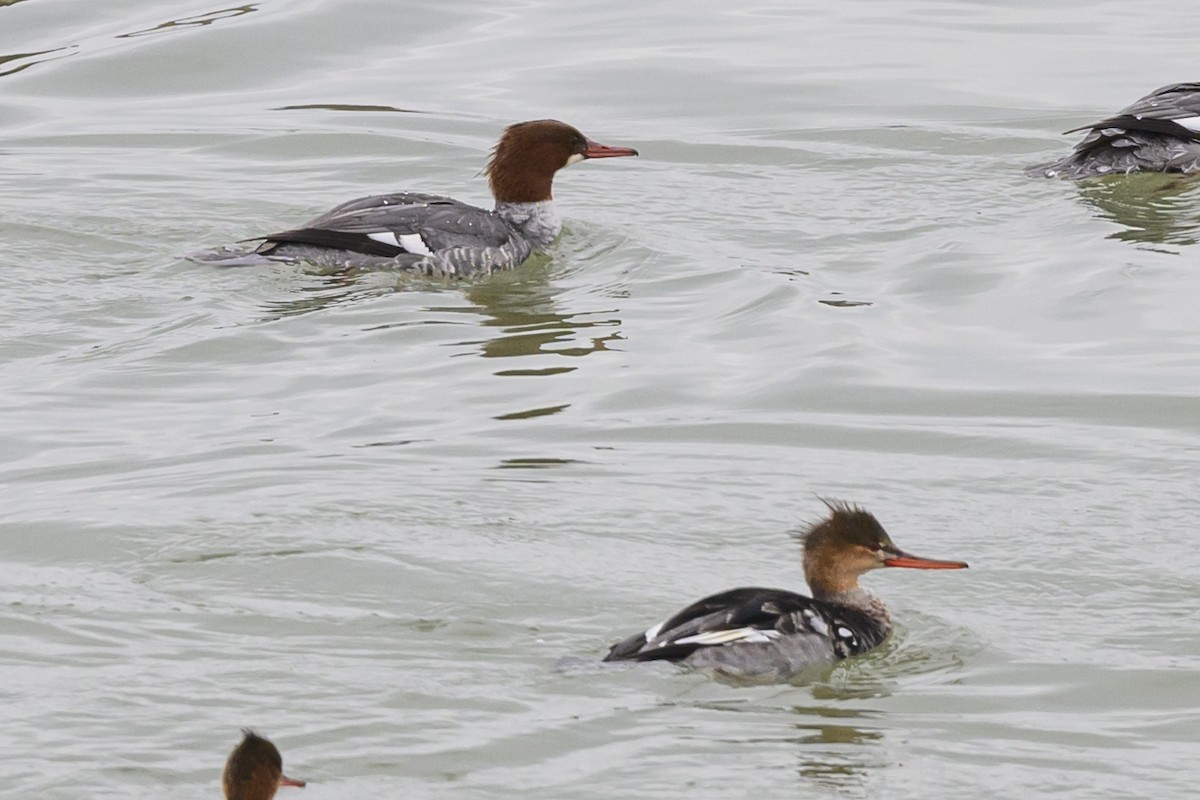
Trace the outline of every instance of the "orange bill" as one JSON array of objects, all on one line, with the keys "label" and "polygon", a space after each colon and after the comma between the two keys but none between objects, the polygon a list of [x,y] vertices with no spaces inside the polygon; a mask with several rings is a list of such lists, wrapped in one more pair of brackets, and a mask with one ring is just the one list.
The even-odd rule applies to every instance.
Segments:
[{"label": "orange bill", "polygon": [[920,569],[963,569],[968,568],[967,562],[929,559],[898,551],[895,555],[884,560],[883,564],[887,567],[896,567]]}]

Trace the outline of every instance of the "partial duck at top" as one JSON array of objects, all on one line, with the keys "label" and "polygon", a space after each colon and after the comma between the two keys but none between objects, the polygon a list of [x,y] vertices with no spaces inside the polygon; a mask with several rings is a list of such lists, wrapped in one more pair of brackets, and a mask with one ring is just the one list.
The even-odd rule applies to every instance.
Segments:
[{"label": "partial duck at top", "polygon": [[1026,173],[1032,177],[1060,177],[1073,179],[1139,172],[1167,172],[1188,174],[1200,172],[1200,83],[1190,82],[1164,86],[1110,117],[1065,132],[1089,131],[1070,154],[1060,160],[1027,168]]},{"label": "partial duck at top", "polygon": [[429,275],[464,277],[515,268],[532,254],[550,244],[562,230],[552,197],[552,181],[557,171],[582,160],[637,156],[637,149],[598,144],[567,123],[547,119],[516,123],[505,128],[485,170],[496,207],[491,211],[438,195],[405,192],[365,197],[344,203],[298,227],[254,238],[263,242],[251,252],[226,250],[189,256],[192,260],[223,266],[241,266],[278,261],[307,261],[323,267],[367,267],[401,269]]},{"label": "partial duck at top", "polygon": [[671,661],[695,668],[710,669],[718,676],[738,682],[784,682],[812,668],[821,667],[865,652],[881,644],[891,632],[891,617],[884,603],[857,583],[860,575],[884,566],[942,570],[967,568],[965,562],[928,559],[901,551],[871,513],[847,504],[828,502],[830,514],[803,534],[803,570],[813,594],[812,598],[786,590],[756,587],[732,589],[695,602],[669,618],[612,646],[604,661]]},{"label": "partial duck at top", "polygon": [[280,786],[304,787],[306,782],[289,778],[282,772],[282,758],[274,743],[248,729],[243,731],[244,738],[229,755],[222,774],[221,782],[225,800],[271,800]]}]

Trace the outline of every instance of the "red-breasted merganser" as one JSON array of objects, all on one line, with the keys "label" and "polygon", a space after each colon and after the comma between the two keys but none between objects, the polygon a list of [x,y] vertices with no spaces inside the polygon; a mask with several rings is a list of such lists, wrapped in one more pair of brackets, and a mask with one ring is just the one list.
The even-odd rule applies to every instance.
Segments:
[{"label": "red-breasted merganser", "polygon": [[903,567],[921,569],[962,569],[968,566],[965,562],[927,559],[900,551],[872,513],[850,505],[829,502],[830,517],[812,526],[803,536],[803,567],[813,598],[785,590],[755,587],[733,589],[697,601],[670,618],[613,646],[603,661],[670,661],[697,668],[710,668],[721,675],[741,680],[785,681],[803,671],[863,653],[882,643],[891,631],[891,618],[883,602],[857,584],[860,574],[881,567]]},{"label": "red-breasted merganser", "polygon": [[1191,173],[1200,171],[1200,83],[1178,83],[1159,88],[1113,116],[1066,132],[1090,131],[1069,155],[1058,161],[1029,167],[1026,173],[1032,177],[1063,177],[1072,179],[1138,172],[1168,172]]},{"label": "red-breasted merganser", "polygon": [[304,787],[306,782],[289,778],[282,773],[282,758],[277,748],[268,740],[247,729],[243,731],[244,739],[230,754],[226,762],[221,779],[223,792],[227,800],[271,800],[280,786]]},{"label": "red-breasted merganser", "polygon": [[400,269],[426,274],[464,277],[515,268],[532,254],[550,244],[562,229],[552,199],[552,181],[557,170],[586,159],[638,156],[638,150],[595,143],[571,126],[555,120],[537,120],[513,124],[505,129],[485,170],[496,206],[493,212],[442,196],[404,192],[362,198],[342,204],[295,229],[258,237],[264,242],[251,252],[227,250],[189,256],[192,260],[224,266],[243,266],[274,261],[304,261],[327,267],[367,267]]}]

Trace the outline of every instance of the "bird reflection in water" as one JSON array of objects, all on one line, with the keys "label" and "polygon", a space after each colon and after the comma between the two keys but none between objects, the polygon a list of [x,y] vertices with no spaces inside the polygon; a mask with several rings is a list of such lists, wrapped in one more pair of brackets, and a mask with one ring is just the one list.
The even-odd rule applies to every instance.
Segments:
[{"label": "bird reflection in water", "polygon": [[883,732],[851,723],[857,720],[865,721],[877,713],[855,709],[814,706],[792,708],[793,713],[805,719],[794,726],[801,734],[794,739],[801,746],[797,751],[799,775],[806,780],[843,791],[864,785],[868,772],[889,764],[881,750],[871,746],[883,741]]},{"label": "bird reflection in water", "polygon": [[[829,699],[832,704],[768,708],[754,703],[715,701],[696,703],[698,707],[721,711],[761,715],[766,711],[769,717],[783,723],[778,727],[782,734],[764,738],[742,737],[729,739],[729,744],[740,746],[765,745],[777,748],[781,744],[794,745],[800,782],[807,785],[815,784],[838,791],[838,796],[858,796],[856,789],[863,789],[872,773],[893,763],[886,749],[880,746],[886,735],[874,721],[886,717],[883,712],[868,709],[844,707],[845,695],[835,690],[820,698],[815,690],[813,700]],[[779,714],[786,714],[797,719],[779,719]]]},{"label": "bird reflection in water", "polygon": [[1195,244],[1200,236],[1200,184],[1195,178],[1175,174],[1147,173],[1109,177],[1079,182],[1077,186],[1081,200],[1096,210],[1098,217],[1119,224],[1123,229],[1110,234],[1109,238],[1140,244],[1181,246]]},{"label": "bird reflection in water", "polygon": [[[258,306],[264,313],[259,322],[271,322],[282,318],[298,316],[327,309],[359,303],[408,289],[404,275],[400,277],[400,285],[397,285],[397,273],[344,270],[331,272],[313,271],[296,276],[290,267],[281,267],[279,271],[287,276],[284,290],[287,294],[283,298],[263,301]],[[439,288],[427,282],[421,289],[434,292]]]},{"label": "bird reflection in water", "polygon": [[[566,313],[559,308],[562,287],[551,280],[550,263],[526,265],[516,272],[499,273],[477,281],[447,281],[387,271],[347,269],[301,273],[301,284],[293,271],[287,270],[286,298],[259,303],[264,322],[357,304],[399,293],[408,295],[382,318],[375,310],[378,321],[363,328],[375,332],[393,328],[435,325],[446,331],[433,346],[450,349],[450,357],[474,356],[490,359],[519,359],[491,372],[494,377],[551,377],[577,371],[579,356],[617,350],[624,339],[618,305],[625,292],[621,287],[609,287],[602,293],[587,292],[582,301],[598,305],[596,309]],[[550,386],[539,381],[540,390],[526,396],[537,402],[501,409],[490,417],[498,421],[515,421],[555,415],[570,408],[560,393],[546,393]],[[555,467],[576,462],[556,456],[527,455],[503,462],[500,467],[522,469]],[[429,358],[437,361],[437,350],[429,350]]]},{"label": "bird reflection in water", "polygon": [[[500,329],[500,335],[462,343],[478,346],[480,355],[487,358],[502,358],[551,354],[559,356],[576,357],[613,349],[624,337],[620,332],[621,320],[615,317],[618,310],[610,307],[581,313],[562,313],[555,304],[559,288],[547,282],[527,282],[517,283],[490,281],[469,286],[464,293],[475,307],[455,310],[480,312],[487,316],[479,322],[484,329]],[[495,373],[501,376],[525,376],[550,375],[573,371],[575,366],[560,364],[545,367],[505,370]]]}]

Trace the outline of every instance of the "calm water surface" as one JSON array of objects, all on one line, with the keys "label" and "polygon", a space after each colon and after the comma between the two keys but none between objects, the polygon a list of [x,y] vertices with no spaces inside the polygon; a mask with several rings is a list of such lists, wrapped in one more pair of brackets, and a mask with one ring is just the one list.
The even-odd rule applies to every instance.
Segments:
[{"label": "calm water surface", "polygon": [[[262,2],[0,1],[0,465],[0,750],[0,796],[18,798],[218,797],[218,768],[244,725],[275,738],[307,798],[734,798],[1187,797],[1194,789],[1200,686],[1195,529],[1200,448],[1200,188],[1154,177],[1079,185],[1025,180],[1020,167],[1064,153],[1075,138],[1058,136],[1169,82],[1194,79],[1198,12],[1173,3],[764,2]],[[643,158],[579,165],[555,184],[567,230],[548,254],[514,273],[466,285],[385,274],[332,275],[290,266],[222,271],[182,261],[181,254],[292,224],[360,194],[410,187],[488,203],[480,167],[503,124],[543,116],[564,118],[600,141],[639,147]],[[890,601],[900,628],[886,647],[804,686],[734,688],[665,667],[602,671],[591,664],[610,643],[705,593],[747,583],[801,587],[792,529],[822,514],[818,495],[856,501],[875,511],[903,548],[972,563],[967,573],[878,573],[868,583]]]}]

